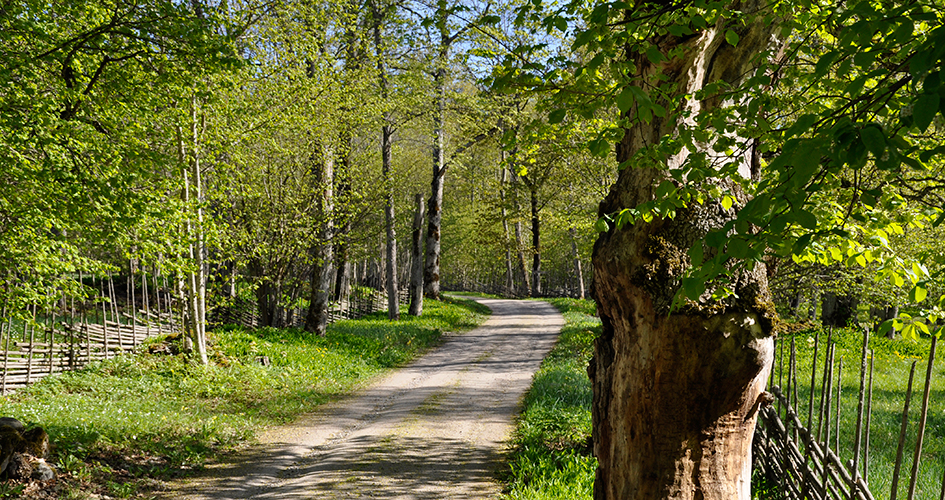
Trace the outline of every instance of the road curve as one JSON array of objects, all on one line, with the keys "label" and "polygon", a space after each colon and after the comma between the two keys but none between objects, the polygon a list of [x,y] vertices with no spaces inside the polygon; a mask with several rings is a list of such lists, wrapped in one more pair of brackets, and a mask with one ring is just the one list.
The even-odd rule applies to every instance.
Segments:
[{"label": "road curve", "polygon": [[199,500],[262,499],[266,500],[368,498],[401,499],[493,499],[502,491],[495,478],[523,394],[529,388],[532,376],[555,341],[565,321],[555,308],[544,302],[472,298],[492,309],[492,315],[479,327],[467,333],[449,337],[445,343],[404,368],[390,374],[353,397],[324,406],[295,423],[263,433],[259,444],[234,458],[234,463],[212,466],[202,476],[173,485],[162,495],[166,498]]}]

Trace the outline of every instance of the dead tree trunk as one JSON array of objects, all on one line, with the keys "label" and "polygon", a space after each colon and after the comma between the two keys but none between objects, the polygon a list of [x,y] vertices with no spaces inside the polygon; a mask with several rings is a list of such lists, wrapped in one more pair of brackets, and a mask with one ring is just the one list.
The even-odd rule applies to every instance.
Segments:
[{"label": "dead tree trunk", "polygon": [[[751,445],[758,407],[773,358],[772,317],[774,312],[762,263],[734,278],[737,298],[691,302],[676,310],[670,307],[689,261],[688,249],[711,231],[736,215],[715,201],[687,206],[672,219],[658,218],[602,233],[594,246],[595,296],[604,328],[588,370],[593,386],[593,444],[599,462],[593,494],[596,500],[659,499],[750,500]],[[676,58],[658,67],[641,55],[629,55],[638,71],[633,77],[644,89],[658,73],[669,80],[659,84],[674,85],[679,95],[692,95],[709,83],[723,80],[736,86],[753,72],[753,60],[765,49],[776,27],[753,24],[738,27],[741,38],[736,47],[725,42],[725,22],[688,38],[665,38],[659,47],[663,54],[678,50]],[[655,186],[670,178],[667,171],[642,165],[624,168],[600,208],[601,215],[635,207],[654,198]],[[617,160],[623,162],[675,130],[677,122],[655,117],[649,122],[635,121],[617,146]],[[702,101],[689,100],[683,104],[697,114],[720,106],[719,98],[709,97]],[[682,164],[687,152],[665,158],[669,166]],[[735,182],[716,179],[718,183],[736,192]],[[745,161],[739,171],[750,176],[750,164]],[[740,11],[759,7],[740,4]]]}]

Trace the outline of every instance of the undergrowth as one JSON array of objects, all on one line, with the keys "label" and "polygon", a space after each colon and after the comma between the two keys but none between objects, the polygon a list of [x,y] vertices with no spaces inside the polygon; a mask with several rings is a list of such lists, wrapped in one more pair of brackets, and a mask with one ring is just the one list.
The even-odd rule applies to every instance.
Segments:
[{"label": "undergrowth", "polygon": [[[389,322],[384,312],[356,320],[340,321],[329,326],[327,335],[319,338],[301,330],[266,328],[252,330],[227,326],[211,332],[212,364],[200,367],[189,355],[147,354],[147,345],[136,356],[122,356],[91,365],[79,371],[51,376],[34,385],[0,399],[0,414],[46,428],[54,448],[50,462],[59,469],[59,488],[45,494],[47,498],[85,498],[94,493],[119,498],[144,497],[163,481],[200,467],[237,447],[266,427],[287,422],[319,405],[354,388],[386,369],[402,365],[438,341],[443,332],[469,329],[482,322],[489,309],[470,301],[452,300],[445,302],[427,301],[422,318],[404,316],[400,322]],[[258,362],[267,357],[268,366]]]}]

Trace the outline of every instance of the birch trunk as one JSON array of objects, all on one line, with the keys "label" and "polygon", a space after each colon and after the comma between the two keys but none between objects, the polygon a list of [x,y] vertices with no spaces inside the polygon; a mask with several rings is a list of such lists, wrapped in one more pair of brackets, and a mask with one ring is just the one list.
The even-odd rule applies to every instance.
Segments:
[{"label": "birch trunk", "polygon": [[[689,261],[688,249],[708,232],[734,217],[734,211],[725,209],[716,201],[681,209],[674,219],[657,219],[602,233],[594,246],[595,296],[603,326],[588,371],[593,384],[593,444],[599,462],[593,495],[596,500],[655,499],[750,500],[751,445],[757,412],[773,358],[772,305],[763,264],[734,277],[737,298],[718,303],[693,303],[672,311],[672,300]],[[680,94],[692,95],[708,83],[723,80],[737,86],[742,78],[752,74],[755,57],[765,49],[777,27],[758,24],[727,26],[723,23],[686,39],[664,39],[663,53],[681,47],[680,57],[656,68],[643,56],[632,55],[641,82],[662,73]],[[654,187],[668,177],[666,170],[633,166],[623,169],[599,211],[603,215],[653,199]],[[620,163],[676,129],[675,123],[655,117],[651,122],[631,125],[616,150]],[[719,105],[715,98],[686,103],[695,114]],[[740,40],[735,48],[724,41],[727,28],[739,29]],[[732,9],[747,11],[760,8],[745,1]],[[684,160],[685,152],[667,159],[670,167]],[[739,172],[749,176],[751,166],[746,159]]]},{"label": "birch trunk", "polygon": [[[203,204],[205,200],[203,191],[200,158],[198,148],[203,127],[198,128],[198,107],[197,98],[194,94],[191,99],[191,134],[192,138],[191,159],[191,165],[193,174],[196,204],[196,233],[195,264],[197,268],[196,277],[195,318],[196,328],[195,346],[199,355],[201,364],[208,364],[206,328],[207,255],[203,211]],[[205,124],[203,116],[201,114],[201,122]]]}]

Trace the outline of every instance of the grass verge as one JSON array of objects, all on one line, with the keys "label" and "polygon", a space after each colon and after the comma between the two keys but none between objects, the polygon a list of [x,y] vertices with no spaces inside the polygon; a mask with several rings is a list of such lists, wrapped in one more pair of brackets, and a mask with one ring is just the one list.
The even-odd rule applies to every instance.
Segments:
[{"label": "grass verge", "polygon": [[[566,323],[558,342],[534,378],[515,432],[507,477],[506,498],[518,500],[591,499],[596,460],[592,457],[587,443],[591,430],[590,410],[592,394],[585,370],[593,350],[592,341],[600,332],[600,320],[594,316],[594,302],[552,298],[552,303],[565,315]],[[869,466],[869,483],[875,498],[887,498],[889,493],[910,366],[918,359],[914,384],[899,493],[905,499],[916,439],[922,390],[930,341],[892,340],[880,337],[870,341],[875,360]],[[928,421],[917,477],[917,498],[930,498],[939,494],[945,471],[945,364],[944,343],[938,349],[937,364],[933,373]],[[862,335],[859,331],[841,330],[834,333],[837,344],[836,360],[843,359],[840,423],[840,456],[845,461],[852,459],[859,385],[859,364]],[[807,416],[814,331],[807,330],[781,337],[781,342],[788,347],[793,336],[798,354],[797,360],[799,412]],[[757,498],[778,498],[777,485],[768,484],[760,474],[753,474],[753,491]],[[835,447],[837,432],[836,405],[832,405],[832,442]],[[819,370],[823,370],[824,350],[821,345],[818,363]],[[821,379],[819,374],[814,401],[818,405]],[[788,364],[789,353],[786,349],[783,363]],[[779,384],[777,372],[773,383]]]},{"label": "grass verge", "polygon": [[596,459],[590,455],[589,439],[591,434],[591,386],[585,370],[593,351],[593,341],[600,333],[600,321],[595,315],[594,302],[563,298],[547,300],[563,313],[566,323],[557,343],[543,362],[524,401],[524,407],[514,435],[509,468],[506,479],[508,486],[505,498],[517,500],[574,500],[591,498]]},{"label": "grass verge", "polygon": [[[449,298],[444,302],[426,301],[424,315],[390,323],[384,313],[330,324],[326,337],[316,337],[297,329],[261,329],[221,328],[212,332],[212,365],[198,366],[187,355],[143,354],[118,357],[75,372],[53,376],[0,400],[0,414],[46,428],[54,448],[50,462],[58,468],[59,478],[55,486],[33,484],[18,492],[13,484],[0,483],[0,498],[24,493],[35,498],[90,498],[93,494],[121,498],[147,498],[148,492],[161,488],[162,481],[188,473],[253,438],[258,430],[290,421],[301,414],[368,381],[380,372],[403,364],[439,341],[442,332],[469,329],[484,321],[489,309],[470,301]],[[259,357],[268,357],[269,367],[256,362]]]}]

